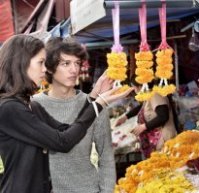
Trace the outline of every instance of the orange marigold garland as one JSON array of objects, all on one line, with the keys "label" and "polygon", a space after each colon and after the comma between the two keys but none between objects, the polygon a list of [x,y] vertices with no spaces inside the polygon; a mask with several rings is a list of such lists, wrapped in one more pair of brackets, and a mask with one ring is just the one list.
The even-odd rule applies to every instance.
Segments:
[{"label": "orange marigold garland", "polygon": [[173,67],[173,63],[172,65],[173,60],[172,57],[173,53],[173,49],[167,44],[166,39],[166,5],[165,1],[162,5],[162,8],[160,8],[159,12],[161,31],[162,41],[160,45],[156,54],[156,61],[157,65],[155,75],[157,77],[160,79],[159,85],[153,87],[153,90],[163,96],[166,96],[175,92],[176,88],[174,84],[168,84],[168,79],[170,79],[173,75],[173,71],[172,73]]},{"label": "orange marigold garland", "polygon": [[153,63],[153,55],[151,51],[147,42],[146,23],[146,5],[144,1],[142,4],[142,8],[139,9],[140,28],[141,34],[141,40],[140,51],[137,53],[135,53],[136,64],[136,68],[137,67],[135,72],[136,76],[135,81],[142,85],[142,87],[140,91],[135,97],[136,100],[139,101],[144,101],[148,100],[152,97],[153,93],[153,92],[150,91],[148,84],[150,82],[154,79],[154,73],[152,69]]},{"label": "orange marigold garland", "polygon": [[153,55],[151,51],[141,51],[135,54],[136,61],[136,65],[137,67],[135,73],[137,76],[135,80],[140,84],[142,84],[142,87],[140,91],[135,97],[136,100],[139,101],[143,101],[147,100],[151,98],[153,94],[154,93],[150,91],[147,83],[151,82],[154,78],[154,74],[152,69],[153,63],[152,58],[153,60]]},{"label": "orange marigold garland", "polygon": [[127,78],[126,74],[127,68],[126,70],[127,63],[128,65],[126,53],[122,52],[118,53],[114,52],[111,53],[108,53],[107,56],[108,69],[107,70],[107,76],[114,80],[118,80],[122,81],[126,79]]}]

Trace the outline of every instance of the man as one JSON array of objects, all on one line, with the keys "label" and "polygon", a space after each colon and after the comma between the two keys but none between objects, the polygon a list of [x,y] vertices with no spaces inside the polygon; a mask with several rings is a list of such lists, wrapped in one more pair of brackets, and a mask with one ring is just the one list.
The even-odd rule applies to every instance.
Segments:
[{"label": "man", "polygon": [[[109,193],[113,192],[116,177],[114,156],[111,144],[110,124],[108,110],[106,109],[99,114],[99,116],[94,123],[88,130],[86,136],[67,154],[52,152],[49,157],[50,171],[52,180],[53,192],[58,193]],[[83,106],[88,95],[74,88],[80,72],[81,65],[87,58],[87,51],[79,43],[75,42],[71,39],[65,40],[61,38],[53,38],[48,41],[46,46],[47,50],[47,56],[46,65],[47,69],[46,78],[51,85],[49,90],[35,95],[33,99],[40,103],[53,117],[62,122],[70,124],[75,120]],[[99,160],[97,170],[90,160],[93,141],[95,144]]]}]

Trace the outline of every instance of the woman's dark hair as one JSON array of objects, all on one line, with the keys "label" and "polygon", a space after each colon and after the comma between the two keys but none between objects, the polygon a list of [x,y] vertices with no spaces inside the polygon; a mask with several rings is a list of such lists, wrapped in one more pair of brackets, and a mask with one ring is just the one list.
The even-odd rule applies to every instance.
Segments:
[{"label": "woman's dark hair", "polygon": [[46,66],[47,70],[46,75],[46,80],[50,83],[52,83],[53,75],[56,71],[58,65],[60,61],[60,57],[62,53],[65,54],[75,56],[81,60],[83,64],[83,62],[87,59],[88,59],[88,54],[86,50],[81,44],[77,42],[72,38],[62,39],[64,38],[58,37],[52,37],[46,44],[46,49],[47,53]]},{"label": "woman's dark hair", "polygon": [[11,37],[6,41],[4,43],[0,49],[0,97],[2,98],[15,96],[18,97],[23,98],[23,100],[30,101],[30,96],[34,94],[35,90],[37,89],[37,85],[28,77],[27,70],[30,64],[31,58],[38,54],[40,50],[44,48],[44,45],[42,41],[29,35],[20,34]]}]

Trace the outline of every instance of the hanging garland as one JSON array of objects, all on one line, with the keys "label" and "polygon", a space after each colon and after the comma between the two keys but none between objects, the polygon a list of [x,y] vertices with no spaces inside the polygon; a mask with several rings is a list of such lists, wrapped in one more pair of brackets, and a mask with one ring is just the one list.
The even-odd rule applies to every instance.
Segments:
[{"label": "hanging garland", "polygon": [[172,73],[173,67],[174,69],[172,62],[173,64],[172,54],[173,56],[173,50],[168,44],[166,40],[166,4],[164,1],[162,4],[162,8],[159,9],[159,15],[161,31],[162,42],[161,43],[156,54],[156,61],[157,65],[156,69],[155,76],[160,79],[159,85],[153,87],[153,90],[163,96],[166,96],[175,92],[176,88],[174,84],[168,84],[168,79],[170,79],[173,75],[173,71]]},{"label": "hanging garland", "polygon": [[114,39],[114,44],[112,48],[112,52],[107,54],[107,64],[108,62],[107,76],[112,79],[115,80],[113,88],[114,87],[120,87],[114,94],[118,93],[123,92],[129,88],[129,86],[127,85],[122,86],[120,81],[124,81],[127,77],[126,72],[127,72],[127,68],[126,68],[128,63],[127,61],[127,57],[125,52],[123,52],[123,48],[120,43],[119,26],[119,13],[120,15],[119,8],[119,4],[117,1],[115,4],[115,9],[112,10],[113,27]]},{"label": "hanging garland", "polygon": [[135,97],[136,100],[139,101],[144,101],[148,100],[153,96],[153,92],[149,89],[148,83],[152,81],[154,78],[154,73],[152,68],[153,64],[153,55],[151,51],[147,42],[146,22],[146,15],[147,17],[146,8],[146,4],[144,1],[142,4],[142,8],[139,8],[139,16],[140,24],[141,38],[140,51],[137,53],[135,53],[136,65],[137,67],[135,73],[137,76],[135,80],[140,84],[142,85],[142,87],[140,91]]},{"label": "hanging garland", "polygon": [[127,68],[126,70],[127,62],[127,57],[125,53],[123,52],[117,53],[113,51],[112,53],[108,53],[107,56],[108,67],[107,72],[108,77],[109,77],[114,80],[118,80],[122,81],[126,79],[127,78],[126,74]]}]

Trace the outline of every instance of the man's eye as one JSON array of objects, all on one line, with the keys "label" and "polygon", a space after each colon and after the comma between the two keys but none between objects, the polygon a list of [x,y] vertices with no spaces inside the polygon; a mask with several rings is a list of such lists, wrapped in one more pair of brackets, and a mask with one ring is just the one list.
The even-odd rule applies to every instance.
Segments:
[{"label": "man's eye", "polygon": [[75,64],[79,66],[81,65],[81,62],[76,62]]},{"label": "man's eye", "polygon": [[67,62],[63,62],[64,63],[60,63],[62,64],[60,65],[67,66],[71,63]]}]

